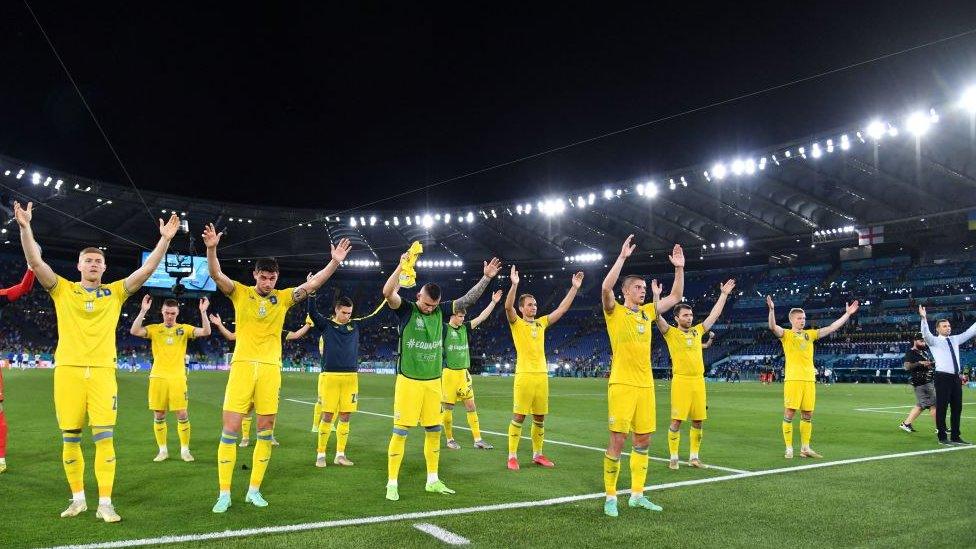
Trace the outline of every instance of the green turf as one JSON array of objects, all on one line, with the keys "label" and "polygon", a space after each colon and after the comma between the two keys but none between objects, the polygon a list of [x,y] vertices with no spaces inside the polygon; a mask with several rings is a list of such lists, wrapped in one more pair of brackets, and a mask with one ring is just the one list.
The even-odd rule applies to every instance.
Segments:
[{"label": "green turf", "polygon": [[[243,503],[251,449],[240,449],[234,487],[234,506],[223,517],[209,512],[216,495],[215,457],[225,373],[194,373],[189,380],[196,463],[179,462],[174,418],[170,418],[171,460],[156,464],[151,415],[145,408],[147,374],[119,372],[120,410],[115,440],[119,462],[114,499],[124,522],[112,526],[94,520],[95,492],[90,436],[84,435],[90,512],[72,520],[58,518],[69,496],[60,461],[60,443],[51,400],[51,374],[48,370],[5,373],[10,438],[7,473],[0,475],[0,547],[59,545],[220,531],[517,502],[602,492],[601,451],[549,444],[545,451],[558,465],[551,471],[529,465],[529,440],[521,445],[523,469],[515,474],[505,470],[505,436],[485,435],[497,448],[492,451],[472,450],[470,432],[457,430],[462,451],[442,450],[441,478],[459,494],[447,497],[425,493],[421,430],[412,431],[400,480],[400,502],[383,500],[391,419],[363,414],[354,415],[348,452],[356,467],[331,466],[335,437],[329,446],[330,467],[315,469],[310,405],[283,400],[276,435],[283,445],[275,450],[263,490],[271,506],[261,510]],[[976,545],[972,514],[976,504],[976,449],[854,464],[654,491],[650,498],[665,507],[663,514],[630,510],[622,496],[619,519],[603,518],[601,498],[547,507],[486,512],[222,541],[217,546],[429,546],[437,540],[411,527],[416,522],[431,522],[485,546],[593,546],[644,540],[675,546],[928,546],[960,547]],[[828,461],[937,448],[929,417],[917,421],[918,433],[910,435],[897,429],[899,414],[860,412],[855,408],[909,405],[913,398],[908,386],[837,385],[819,388],[813,445]],[[808,464],[808,460],[783,460],[780,429],[782,386],[709,384],[709,414],[701,456],[706,462],[750,471]],[[547,422],[547,438],[600,448],[606,445],[606,380],[554,379],[551,385],[551,415]],[[483,429],[505,432],[511,412],[511,379],[476,378],[476,392]],[[361,410],[386,414],[391,412],[393,376],[361,375]],[[658,484],[732,474],[724,471],[672,470],[652,460],[647,484]],[[281,398],[313,401],[314,375],[285,375]],[[664,430],[668,401],[667,384],[657,386],[659,428]],[[653,439],[652,454],[662,458],[667,452],[663,436]],[[963,434],[976,435],[976,419],[963,419]],[[624,459],[619,487],[629,487],[629,472]],[[463,410],[456,411],[455,426],[466,426]],[[681,457],[686,457],[688,435],[684,434]],[[976,395],[967,389],[966,402],[976,402]],[[966,415],[976,416],[976,404],[970,404]]]}]

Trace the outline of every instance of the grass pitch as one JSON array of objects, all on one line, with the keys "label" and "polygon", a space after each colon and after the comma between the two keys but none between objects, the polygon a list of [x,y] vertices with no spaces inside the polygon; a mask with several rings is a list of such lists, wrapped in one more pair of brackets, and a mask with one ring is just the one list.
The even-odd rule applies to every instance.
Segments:
[{"label": "grass pitch", "polygon": [[[252,448],[239,449],[233,490],[234,506],[223,516],[209,511],[216,497],[216,450],[226,373],[198,372],[189,377],[194,464],[179,461],[174,417],[170,417],[170,460],[156,464],[151,414],[146,408],[147,373],[119,372],[119,419],[115,440],[119,463],[113,500],[124,521],[110,526],[94,519],[96,496],[90,435],[85,432],[86,480],[90,511],[72,520],[57,517],[70,497],[60,464],[60,436],[53,413],[51,371],[12,371],[5,374],[9,425],[8,471],[0,476],[0,547],[30,547],[81,544],[258,529],[245,537],[184,542],[175,546],[430,546],[441,542],[413,526],[429,522],[485,547],[569,547],[651,542],[674,547],[726,546],[947,547],[976,546],[973,510],[976,506],[976,448],[806,469],[811,460],[783,458],[781,434],[782,386],[709,384],[709,413],[702,450],[704,462],[750,473],[793,466],[797,470],[753,476],[718,469],[669,471],[663,461],[652,461],[648,476],[651,499],[665,508],[663,514],[630,510],[622,494],[620,518],[602,516],[602,449],[606,444],[606,379],[553,379],[546,438],[578,446],[547,443],[545,453],[557,463],[552,471],[530,465],[530,441],[521,441],[521,472],[505,470],[506,436],[485,434],[496,450],[473,450],[462,407],[455,412],[455,433],[463,450],[442,450],[440,477],[459,493],[447,497],[424,492],[423,430],[412,430],[400,479],[400,502],[385,501],[386,453],[392,419],[364,413],[354,415],[347,454],[357,464],[349,469],[332,465],[335,437],[330,442],[328,468],[314,468],[315,434],[310,433],[316,378],[306,374],[285,374],[276,435],[282,445],[275,449],[262,492],[271,504],[264,510],[243,503]],[[896,427],[914,400],[909,386],[837,385],[819,388],[813,444],[827,462],[938,449],[931,420],[926,414],[915,423],[919,432],[907,435]],[[511,378],[475,378],[475,389],[482,430],[505,433],[511,413]],[[360,375],[361,412],[391,414],[393,376]],[[658,434],[652,440],[652,456],[667,457],[668,384],[657,383]],[[287,533],[269,533],[263,528],[345,520],[354,524]],[[963,437],[976,435],[976,394],[966,389]],[[558,504],[535,506],[534,502],[568,496],[592,496]],[[624,457],[619,488],[629,488],[629,471]],[[367,523],[362,518],[409,514],[418,515]],[[681,454],[686,459],[688,438],[685,426]],[[444,510],[443,516],[423,515]]]}]

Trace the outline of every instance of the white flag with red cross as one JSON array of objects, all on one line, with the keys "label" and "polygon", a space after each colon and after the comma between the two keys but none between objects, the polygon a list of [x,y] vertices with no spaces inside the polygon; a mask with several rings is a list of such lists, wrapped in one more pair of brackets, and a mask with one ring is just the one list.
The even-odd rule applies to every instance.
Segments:
[{"label": "white flag with red cross", "polygon": [[858,228],[857,230],[859,238],[859,245],[870,245],[884,243],[884,226],[874,226],[872,227],[866,227]]}]

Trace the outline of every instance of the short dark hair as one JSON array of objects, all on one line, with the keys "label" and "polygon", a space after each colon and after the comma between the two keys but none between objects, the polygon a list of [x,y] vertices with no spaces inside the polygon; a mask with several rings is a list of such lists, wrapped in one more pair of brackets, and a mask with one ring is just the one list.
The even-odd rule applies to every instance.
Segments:
[{"label": "short dark hair", "polygon": [[524,303],[527,299],[536,299],[533,295],[528,293],[524,293],[519,296],[518,301],[518,307],[522,307]]},{"label": "short dark hair", "polygon": [[950,322],[949,319],[944,318],[936,320],[935,325],[937,328],[942,322],[948,323]]},{"label": "short dark hair", "polygon": [[262,272],[279,273],[279,267],[278,263],[275,258],[267,258],[261,258],[255,261],[254,272]]},{"label": "short dark hair", "polygon": [[179,308],[179,303],[176,299],[170,298],[163,300],[162,307],[175,307]]},{"label": "short dark hair", "polygon": [[692,307],[688,304],[684,303],[680,303],[674,306],[673,314],[676,319],[682,311],[686,309],[692,312]]},{"label": "short dark hair", "polygon": [[435,301],[441,299],[441,290],[440,286],[435,283],[426,283],[421,288],[421,292],[426,293],[429,297]]},{"label": "short dark hair", "polygon": [[347,307],[353,307],[353,302],[348,296],[342,296],[335,299],[334,308]]},{"label": "short dark hair", "polygon": [[621,287],[624,288],[628,286],[633,282],[638,281],[643,281],[644,279],[643,277],[635,274],[631,274],[625,276],[622,281]]}]

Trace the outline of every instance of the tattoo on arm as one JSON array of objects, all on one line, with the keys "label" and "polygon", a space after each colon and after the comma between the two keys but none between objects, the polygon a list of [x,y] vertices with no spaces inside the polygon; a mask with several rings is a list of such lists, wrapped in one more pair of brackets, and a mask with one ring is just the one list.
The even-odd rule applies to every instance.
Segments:
[{"label": "tattoo on arm", "polygon": [[308,292],[305,288],[301,287],[296,287],[293,291],[292,295],[294,303],[298,303],[305,300],[309,296]]},{"label": "tattoo on arm", "polygon": [[475,304],[482,295],[490,282],[491,279],[487,277],[482,277],[480,281],[473,287],[462,297],[454,301],[454,306],[455,310],[466,310]]}]

